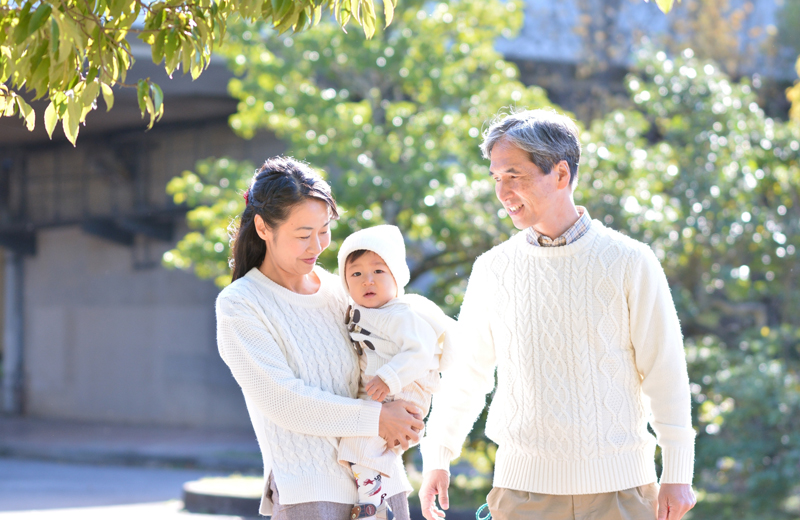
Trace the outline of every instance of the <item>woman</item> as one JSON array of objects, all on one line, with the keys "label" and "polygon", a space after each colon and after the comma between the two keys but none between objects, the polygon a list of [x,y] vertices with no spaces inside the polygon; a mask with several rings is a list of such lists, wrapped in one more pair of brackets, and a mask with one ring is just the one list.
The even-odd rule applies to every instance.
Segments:
[{"label": "woman", "polygon": [[[359,371],[357,357],[348,341],[344,320],[347,303],[339,278],[316,266],[316,259],[330,243],[330,222],[339,216],[328,185],[308,166],[290,158],[276,157],[268,160],[257,172],[245,198],[246,204],[233,245],[233,283],[221,292],[216,304],[218,349],[243,391],[264,460],[266,484],[259,513],[272,515],[273,520],[296,519],[342,520],[367,515],[354,504],[357,495],[352,472],[337,462],[337,437],[382,435],[390,445],[398,443],[407,448],[409,439],[416,442],[423,422],[412,415],[418,412],[414,406],[400,401],[384,404],[356,399]],[[400,465],[384,491],[398,520],[409,518],[406,494],[411,488]]]}]

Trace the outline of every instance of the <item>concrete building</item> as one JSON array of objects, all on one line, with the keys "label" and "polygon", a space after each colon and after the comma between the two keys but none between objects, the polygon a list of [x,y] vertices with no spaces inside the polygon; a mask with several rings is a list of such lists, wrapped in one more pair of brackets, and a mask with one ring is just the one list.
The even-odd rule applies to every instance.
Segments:
[{"label": "concrete building", "polygon": [[92,112],[74,148],[58,129],[50,142],[38,120],[36,132],[28,133],[17,119],[0,118],[0,235],[3,306],[3,409],[7,412],[50,418],[215,427],[247,426],[249,422],[238,386],[217,354],[213,305],[218,290],[212,282],[199,280],[190,273],[163,268],[160,257],[186,232],[185,208],[175,206],[165,191],[168,180],[207,156],[225,156],[259,162],[283,149],[281,144],[268,134],[249,141],[238,138],[227,126],[227,117],[234,112],[236,103],[226,94],[229,73],[222,62],[214,62],[197,83],[179,75],[171,81],[150,60],[149,49],[143,47],[133,74],[152,78],[162,85],[168,105],[163,120],[147,133],[133,93],[120,92],[113,110]]}]

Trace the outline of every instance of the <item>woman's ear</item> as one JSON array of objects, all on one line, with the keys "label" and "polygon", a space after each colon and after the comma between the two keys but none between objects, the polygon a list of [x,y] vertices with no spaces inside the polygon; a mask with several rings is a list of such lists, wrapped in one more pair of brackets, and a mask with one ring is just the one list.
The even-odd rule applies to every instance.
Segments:
[{"label": "woman's ear", "polygon": [[259,237],[266,242],[271,242],[273,237],[272,231],[266,224],[263,219],[260,215],[254,215],[254,222],[256,230]]}]

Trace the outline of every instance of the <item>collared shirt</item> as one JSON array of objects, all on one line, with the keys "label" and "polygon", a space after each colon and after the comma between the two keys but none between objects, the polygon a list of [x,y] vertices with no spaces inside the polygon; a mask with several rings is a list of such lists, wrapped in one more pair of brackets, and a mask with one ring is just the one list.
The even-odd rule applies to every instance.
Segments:
[{"label": "collared shirt", "polygon": [[528,228],[526,237],[528,242],[532,245],[546,247],[556,247],[568,245],[576,241],[580,238],[589,230],[591,223],[591,218],[585,208],[586,207],[578,206],[576,208],[580,216],[576,223],[572,226],[560,236],[554,239],[538,233],[533,227]]}]

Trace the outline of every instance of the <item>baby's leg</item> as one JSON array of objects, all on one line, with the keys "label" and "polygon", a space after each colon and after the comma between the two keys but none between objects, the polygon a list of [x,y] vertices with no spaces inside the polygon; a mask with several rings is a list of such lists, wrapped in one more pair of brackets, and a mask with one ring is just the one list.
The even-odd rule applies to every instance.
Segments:
[{"label": "baby's leg", "polygon": [[358,495],[358,502],[362,507],[367,506],[374,506],[374,514],[366,519],[375,518],[392,520],[393,516],[391,509],[385,501],[387,494],[385,490],[387,478],[380,473],[372,469],[356,464],[352,464],[352,470],[356,480]]},{"label": "baby's leg", "polygon": [[396,470],[397,464],[397,454],[392,450],[387,449],[385,441],[380,437],[350,437],[340,440],[338,458],[340,463],[345,464],[358,464],[362,466],[370,468],[382,474],[384,478],[389,477]]}]

